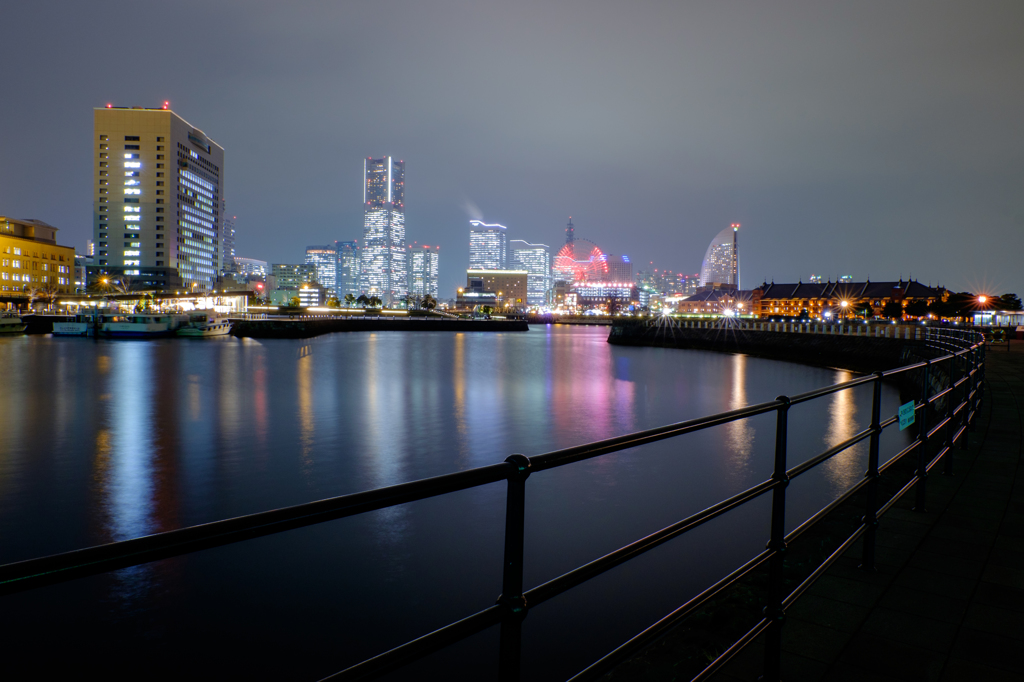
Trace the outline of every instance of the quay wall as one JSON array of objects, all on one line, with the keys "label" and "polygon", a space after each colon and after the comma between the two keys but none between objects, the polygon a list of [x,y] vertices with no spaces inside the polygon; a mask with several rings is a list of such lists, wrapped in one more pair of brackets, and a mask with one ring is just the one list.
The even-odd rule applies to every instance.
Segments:
[{"label": "quay wall", "polygon": [[698,321],[648,321],[624,320],[613,323],[607,342],[618,345],[708,350],[737,353],[819,366],[840,368],[860,372],[882,371],[936,355],[935,351],[925,345],[923,328],[910,325],[841,325],[837,324]]},{"label": "quay wall", "polygon": [[342,332],[406,331],[425,332],[509,332],[528,331],[528,323],[524,320],[473,320],[432,317],[428,318],[341,316],[301,316],[294,319],[275,318],[240,320],[235,321],[231,334],[238,337],[261,338],[306,338],[328,333]]}]

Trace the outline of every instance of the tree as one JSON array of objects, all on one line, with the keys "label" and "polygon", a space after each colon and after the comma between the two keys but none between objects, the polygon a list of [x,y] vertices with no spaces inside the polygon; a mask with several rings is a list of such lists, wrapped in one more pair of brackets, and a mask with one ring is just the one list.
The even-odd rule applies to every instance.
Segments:
[{"label": "tree", "polygon": [[293,307],[299,307],[301,302],[299,297],[297,296],[293,296],[289,301],[290,305]]},{"label": "tree", "polygon": [[356,302],[356,298],[353,294],[349,293],[344,296],[344,300],[346,307],[352,308]]},{"label": "tree", "polygon": [[370,300],[371,299],[364,294],[362,294],[354,301],[365,308],[371,306]]},{"label": "tree", "polygon": [[485,315],[490,315],[493,311],[494,313],[494,308],[490,306],[484,306],[480,307],[480,312]]},{"label": "tree", "polygon": [[874,309],[870,301],[866,299],[859,302],[854,309],[857,314],[863,316],[866,320],[874,316]]},{"label": "tree", "polygon": [[1017,311],[1024,309],[1021,299],[1016,294],[1010,293],[1006,293],[995,299],[995,307],[1000,310]]},{"label": "tree", "polygon": [[929,312],[929,308],[926,300],[914,299],[909,302],[904,309],[905,314],[912,317],[925,317]]},{"label": "tree", "polygon": [[375,295],[372,295],[369,299],[369,305],[373,308],[377,308],[381,307],[382,303],[382,299]]},{"label": "tree", "polygon": [[420,307],[426,310],[433,310],[437,305],[437,301],[433,297],[426,293],[423,297],[420,303]]},{"label": "tree", "polygon": [[891,300],[885,303],[882,310],[882,316],[891,319],[901,319],[903,315],[903,307],[899,301]]},{"label": "tree", "polygon": [[326,305],[331,308],[339,308],[340,306],[339,302],[337,298],[332,296],[333,297],[328,298]]}]

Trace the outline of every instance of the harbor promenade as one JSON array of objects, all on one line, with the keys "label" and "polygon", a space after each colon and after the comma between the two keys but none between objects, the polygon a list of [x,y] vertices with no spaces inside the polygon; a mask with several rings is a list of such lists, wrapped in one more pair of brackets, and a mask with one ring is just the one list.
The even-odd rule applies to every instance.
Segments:
[{"label": "harbor promenade", "polygon": [[[806,682],[1018,681],[1024,676],[1024,469],[1021,465],[1024,400],[1024,342],[992,346],[988,351],[984,400],[978,426],[969,436],[967,450],[955,449],[953,476],[934,473],[928,478],[928,502],[925,511],[913,510],[914,494],[908,494],[880,520],[875,572],[859,569],[861,550],[859,541],[787,612],[784,630],[782,679]],[[763,647],[757,640],[710,679],[720,682],[755,681],[762,671]]]}]

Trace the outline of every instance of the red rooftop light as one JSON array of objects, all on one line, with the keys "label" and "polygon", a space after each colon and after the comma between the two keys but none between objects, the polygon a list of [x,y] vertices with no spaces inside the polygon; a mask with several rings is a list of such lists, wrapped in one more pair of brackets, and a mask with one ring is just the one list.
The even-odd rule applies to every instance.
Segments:
[{"label": "red rooftop light", "polygon": [[112,108],[112,104],[110,103],[109,102],[106,106],[106,108]]}]

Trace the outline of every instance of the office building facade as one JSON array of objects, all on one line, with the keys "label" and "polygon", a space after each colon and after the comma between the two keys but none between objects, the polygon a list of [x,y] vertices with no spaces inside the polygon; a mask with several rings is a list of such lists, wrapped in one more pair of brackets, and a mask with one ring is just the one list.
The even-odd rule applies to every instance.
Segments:
[{"label": "office building facade", "polygon": [[407,277],[404,206],[404,161],[396,161],[389,156],[378,159],[368,158],[364,160],[364,230],[361,257],[360,290],[367,295],[380,297],[385,305],[391,305],[405,299],[407,292]]},{"label": "office building facade", "polygon": [[542,244],[532,244],[523,240],[509,240],[513,268],[528,271],[527,282],[527,306],[542,306],[547,304],[552,283],[551,278],[551,258],[549,246]]},{"label": "office building facade", "polygon": [[221,243],[221,263],[222,272],[229,273],[235,273],[236,269],[234,261],[236,253],[235,248],[235,217],[227,215],[222,204],[221,214],[223,221],[223,225]]},{"label": "office building facade", "polygon": [[427,295],[437,300],[438,294],[439,248],[425,245],[411,246],[408,256],[408,287],[409,295],[414,297],[418,300]]},{"label": "office building facade", "polygon": [[238,274],[248,276],[262,277],[265,278],[269,274],[268,265],[266,261],[235,256],[234,261],[235,269]]},{"label": "office building facade", "polygon": [[473,219],[470,223],[470,246],[469,269],[500,270],[507,268],[507,228],[499,224],[488,224]]},{"label": "office building facade", "polygon": [[108,107],[94,109],[94,197],[93,228],[97,265],[114,274],[139,277],[145,269],[153,281],[180,281],[183,288],[202,291],[212,289],[223,266],[223,226],[224,150],[204,133],[168,109]]},{"label": "office building facade", "polygon": [[337,297],[341,300],[347,293],[358,297],[360,290],[361,255],[357,240],[349,241],[334,241],[336,256],[336,284],[335,288]]},{"label": "office building facade", "polygon": [[316,273],[316,281],[325,288],[329,296],[336,296],[336,285],[337,251],[334,245],[323,245],[321,246],[307,246],[305,254],[305,264],[314,266]]}]

